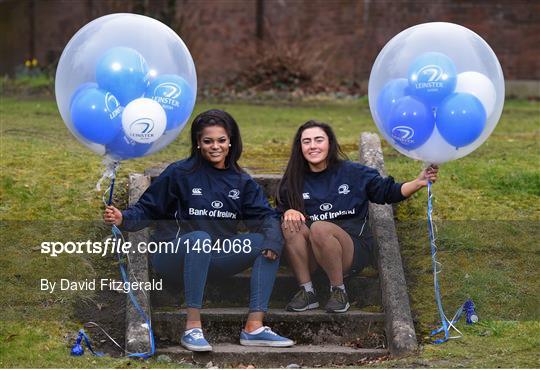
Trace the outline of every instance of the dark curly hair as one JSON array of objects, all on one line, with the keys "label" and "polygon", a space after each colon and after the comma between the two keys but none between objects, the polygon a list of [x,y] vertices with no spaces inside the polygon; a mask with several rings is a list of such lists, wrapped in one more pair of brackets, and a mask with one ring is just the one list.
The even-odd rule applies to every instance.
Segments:
[{"label": "dark curly hair", "polygon": [[198,169],[205,161],[197,147],[204,128],[212,126],[219,126],[224,128],[229,137],[231,146],[228,154],[225,160],[225,166],[232,168],[238,172],[244,172],[238,164],[238,161],[242,153],[243,147],[240,131],[237,123],[231,115],[224,111],[216,109],[212,109],[201,113],[193,120],[191,127],[191,150],[190,159],[194,159],[194,164],[192,171]]}]

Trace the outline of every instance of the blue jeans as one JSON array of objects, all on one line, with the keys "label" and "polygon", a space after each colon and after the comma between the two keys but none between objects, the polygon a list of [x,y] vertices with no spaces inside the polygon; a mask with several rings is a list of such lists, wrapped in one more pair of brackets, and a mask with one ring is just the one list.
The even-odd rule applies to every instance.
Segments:
[{"label": "blue jeans", "polygon": [[[203,231],[195,231],[183,235],[178,239],[173,240],[174,244],[178,243],[180,246],[175,253],[157,253],[152,255],[152,264],[155,271],[167,280],[176,281],[183,275],[185,297],[187,308],[201,308],[202,304],[205,285],[209,271],[218,276],[231,276],[252,267],[252,271],[250,283],[250,312],[267,312],[270,297],[279,265],[279,259],[272,261],[262,255],[264,238],[262,234],[255,233],[239,234],[233,237],[219,240],[221,247],[230,246],[235,244],[243,246],[249,242],[251,251],[243,250],[239,253],[235,253],[233,249],[218,252],[212,251],[208,253],[203,250],[198,252],[192,249],[197,245],[201,247],[211,239],[211,246],[216,243],[209,234]],[[186,246],[190,246],[189,254]]]}]

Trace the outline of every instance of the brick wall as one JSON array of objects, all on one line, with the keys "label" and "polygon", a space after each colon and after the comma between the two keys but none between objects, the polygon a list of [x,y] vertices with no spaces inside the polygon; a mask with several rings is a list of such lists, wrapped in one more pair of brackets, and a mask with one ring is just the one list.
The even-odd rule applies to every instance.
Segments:
[{"label": "brick wall", "polygon": [[[196,64],[199,82],[204,85],[228,80],[251,61],[249,52],[270,42],[285,47],[298,48],[310,61],[319,62],[322,74],[333,82],[360,82],[368,79],[371,67],[380,49],[396,34],[412,25],[432,21],[446,21],[461,24],[481,35],[491,46],[500,60],[505,76],[509,80],[540,80],[540,56],[538,50],[540,30],[540,1],[530,0],[368,0],[362,1],[346,0],[116,0],[0,0],[0,74],[13,73],[15,66],[35,55],[42,63],[54,63],[59,57],[64,46],[78,29],[91,20],[105,14],[117,12],[143,12],[167,23],[181,36],[191,51]],[[257,35],[257,8],[262,6],[262,34]]]}]

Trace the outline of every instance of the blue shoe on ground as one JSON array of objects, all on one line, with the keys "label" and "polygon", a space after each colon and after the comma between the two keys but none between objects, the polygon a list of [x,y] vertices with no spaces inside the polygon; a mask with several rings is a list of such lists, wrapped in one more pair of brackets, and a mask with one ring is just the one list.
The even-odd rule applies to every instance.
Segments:
[{"label": "blue shoe on ground", "polygon": [[202,330],[199,328],[193,328],[195,329],[186,330],[181,338],[181,345],[187,349],[192,351],[199,352],[212,351],[212,346],[208,343],[204,337]]},{"label": "blue shoe on ground", "polygon": [[243,330],[240,335],[240,344],[246,346],[255,346],[278,347],[288,347],[292,346],[296,343],[290,339],[280,336],[276,333],[272,331],[269,327],[263,325],[263,327],[255,331],[250,334]]}]

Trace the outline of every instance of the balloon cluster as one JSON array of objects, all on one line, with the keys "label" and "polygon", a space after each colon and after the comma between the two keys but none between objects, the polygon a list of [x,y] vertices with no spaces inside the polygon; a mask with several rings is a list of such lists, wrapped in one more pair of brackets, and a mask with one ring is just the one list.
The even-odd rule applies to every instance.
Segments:
[{"label": "balloon cluster", "polygon": [[504,82],[500,66],[494,53],[480,37],[464,27],[448,23],[429,23],[410,28],[397,35],[383,48],[374,65],[370,78],[369,95],[372,114],[381,132],[394,147],[404,154],[413,158],[436,163],[440,163],[466,155],[480,145],[489,135],[499,119],[504,99]]},{"label": "balloon cluster", "polygon": [[194,94],[187,82],[178,75],[167,74],[153,77],[144,58],[137,50],[126,47],[116,47],[107,50],[99,60],[96,67],[96,83],[88,82],[79,86],[72,96],[70,107],[71,118],[76,129],[84,138],[92,142],[105,145],[107,154],[113,157],[127,158],[143,156],[152,143],[159,139],[165,132],[175,129],[189,118],[195,99]]},{"label": "balloon cluster", "polygon": [[196,79],[193,61],[189,52],[177,34],[165,25],[149,17],[131,14],[112,14],[94,20],[78,31],[65,48],[58,65],[56,79],[56,97],[60,112],[67,126],[77,139],[96,152],[117,160],[139,157],[159,150],[169,144],[179,133],[191,115],[196,100]]},{"label": "balloon cluster", "polygon": [[470,144],[479,137],[485,126],[487,116],[493,111],[495,99],[495,89],[491,81],[481,73],[470,71],[457,74],[455,65],[451,59],[443,53],[435,52],[427,52],[417,57],[409,67],[407,78],[395,79],[388,82],[384,87],[378,97],[378,112],[383,121],[388,134],[394,139],[396,144],[406,149],[416,149],[426,142],[432,134],[436,125],[445,141],[458,148]]}]

